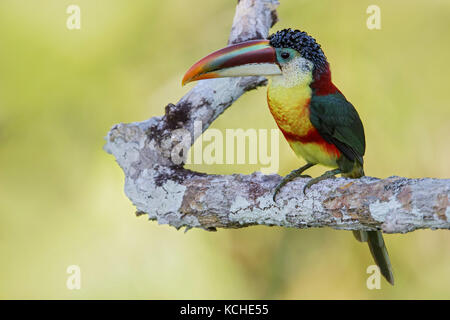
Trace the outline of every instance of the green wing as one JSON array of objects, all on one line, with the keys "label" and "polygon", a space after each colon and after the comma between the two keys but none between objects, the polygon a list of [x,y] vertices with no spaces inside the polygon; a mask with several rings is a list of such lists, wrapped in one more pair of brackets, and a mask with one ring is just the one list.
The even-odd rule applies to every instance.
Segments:
[{"label": "green wing", "polygon": [[313,96],[311,100],[310,109],[310,120],[313,125],[318,131],[321,136],[328,142],[334,144],[349,160],[353,161],[357,160],[363,166],[363,157],[365,153],[365,138],[363,125],[357,112],[353,105],[340,93],[321,96]]}]

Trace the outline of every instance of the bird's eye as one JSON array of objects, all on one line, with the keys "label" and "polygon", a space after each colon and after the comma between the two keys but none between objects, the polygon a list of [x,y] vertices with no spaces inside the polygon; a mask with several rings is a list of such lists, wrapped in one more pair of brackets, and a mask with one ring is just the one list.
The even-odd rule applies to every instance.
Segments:
[{"label": "bird's eye", "polygon": [[284,59],[288,59],[290,56],[291,55],[287,52],[281,52],[281,57]]}]

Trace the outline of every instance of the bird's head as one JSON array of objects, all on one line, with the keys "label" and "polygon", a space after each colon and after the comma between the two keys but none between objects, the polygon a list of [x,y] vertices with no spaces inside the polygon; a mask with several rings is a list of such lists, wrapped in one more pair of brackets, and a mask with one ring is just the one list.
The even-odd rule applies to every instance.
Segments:
[{"label": "bird's head", "polygon": [[275,33],[266,40],[253,40],[229,46],[212,53],[195,63],[187,72],[182,81],[183,85],[196,80],[227,77],[258,76],[266,76],[275,78],[282,81],[287,85],[300,81],[306,77],[316,76],[328,70],[328,63],[324,54],[319,44],[310,36],[306,33],[298,30],[285,29]]}]

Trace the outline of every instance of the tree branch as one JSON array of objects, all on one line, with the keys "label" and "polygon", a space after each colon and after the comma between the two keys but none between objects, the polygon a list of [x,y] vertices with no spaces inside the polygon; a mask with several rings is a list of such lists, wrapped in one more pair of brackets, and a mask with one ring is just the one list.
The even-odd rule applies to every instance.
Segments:
[{"label": "tree branch", "polygon": [[[201,81],[176,104],[167,105],[163,116],[136,123],[115,125],[107,135],[105,149],[109,153],[114,155],[125,174],[125,192],[136,207],[138,214],[148,214],[150,219],[179,228],[184,226],[214,230],[218,227],[225,228],[237,228],[253,225],[263,225],[302,228],[326,226],[341,229],[381,230],[391,233],[403,233],[423,228],[450,229],[450,210],[449,206],[450,180],[426,179],[411,179],[392,177],[383,180],[367,177],[355,180],[341,178],[322,182],[309,189],[305,197],[301,191],[307,179],[298,179],[286,185],[279,194],[277,204],[272,201],[273,188],[280,182],[281,176],[256,173],[249,175],[208,175],[187,170],[174,161],[174,146],[181,144],[177,132],[189,132],[195,140],[199,135],[194,129],[194,121],[201,121],[203,132],[227,108],[245,92],[266,84],[266,79],[261,77],[245,77],[208,80]],[[228,43],[235,43],[253,39],[266,38],[270,27],[277,21],[276,8],[279,3],[275,0],[239,0]]]}]

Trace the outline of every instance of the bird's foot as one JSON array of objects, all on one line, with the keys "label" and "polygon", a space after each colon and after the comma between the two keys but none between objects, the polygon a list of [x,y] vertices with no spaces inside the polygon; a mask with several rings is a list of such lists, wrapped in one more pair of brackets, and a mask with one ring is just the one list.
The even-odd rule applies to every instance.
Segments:
[{"label": "bird's foot", "polygon": [[288,183],[289,182],[299,177],[304,178],[311,178],[311,176],[302,174],[305,170],[313,166],[315,164],[309,164],[309,163],[304,166],[298,169],[294,170],[285,177],[282,180],[276,187],[274,191],[273,197],[273,201],[276,202],[276,196],[282,187]]},{"label": "bird's foot", "polygon": [[306,190],[310,188],[312,185],[316,184],[321,181],[324,180],[332,178],[335,178],[336,175],[341,173],[341,170],[339,169],[335,169],[326,172],[322,175],[318,177],[312,179],[307,182],[303,189],[303,192],[306,196]]}]

